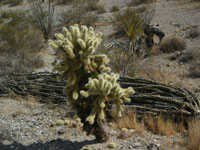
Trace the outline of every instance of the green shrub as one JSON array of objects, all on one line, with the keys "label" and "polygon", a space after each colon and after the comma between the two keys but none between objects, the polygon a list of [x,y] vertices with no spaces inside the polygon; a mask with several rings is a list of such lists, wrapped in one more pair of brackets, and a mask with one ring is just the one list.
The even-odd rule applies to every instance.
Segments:
[{"label": "green shrub", "polygon": [[114,27],[115,30],[123,32],[127,35],[128,38],[133,39],[142,34],[143,34],[144,30],[144,22],[145,24],[143,17],[138,13],[137,13],[136,9],[132,8],[128,8],[121,12],[120,12],[114,15],[113,23]]},{"label": "green shrub", "polygon": [[141,52],[140,53],[141,56],[138,56],[137,51],[142,47],[139,47],[137,39],[132,39],[134,40],[123,41],[125,42],[119,42],[112,45],[113,46],[109,48],[109,52],[107,52],[108,57],[111,61],[112,60],[109,64],[113,72],[117,73],[122,77],[134,77],[139,68],[140,70],[141,68],[141,67],[139,63],[138,63],[142,58],[144,54],[141,54],[142,53],[146,52],[145,51]]},{"label": "green shrub", "polygon": [[64,24],[69,25],[71,25],[76,23],[77,24],[83,24],[89,26],[94,26],[97,21],[98,21],[98,17],[96,13],[97,12],[88,12],[86,8],[85,9],[85,4],[83,3],[84,4],[80,3],[78,3],[73,5],[73,8],[67,10],[62,12],[60,15],[61,17],[60,21]]},{"label": "green shrub", "polygon": [[113,7],[112,5],[110,12],[116,12],[120,11],[119,7],[115,5]]},{"label": "green shrub", "polygon": [[136,5],[147,4],[158,1],[156,0],[133,0],[129,3],[132,5]]},{"label": "green shrub", "polygon": [[61,5],[66,5],[71,4],[76,0],[57,0],[56,4]]},{"label": "green shrub", "polygon": [[43,34],[44,38],[47,40],[49,37],[53,29],[54,19],[55,5],[54,1],[50,0],[48,0],[48,2],[49,3],[45,4],[40,0],[29,0],[29,4],[31,12],[31,18],[35,24],[35,27],[39,29]]},{"label": "green shrub", "polygon": [[7,4],[9,4],[11,6],[15,6],[19,5],[23,3],[23,0],[1,0],[0,3]]},{"label": "green shrub", "polygon": [[36,68],[42,67],[43,63],[41,59],[39,54],[43,46],[42,43],[43,40],[41,34],[36,30],[32,28],[25,18],[25,13],[21,12],[6,12],[6,18],[9,18],[11,21],[8,23],[3,23],[0,27],[0,36],[1,42],[0,46],[1,54],[1,65],[0,69],[5,71],[6,72],[15,72],[15,71],[23,73],[31,71],[35,69]]},{"label": "green shrub", "polygon": [[181,51],[186,49],[186,42],[184,40],[174,36],[167,36],[169,37],[165,37],[162,41],[160,45],[160,50],[165,53],[168,53],[177,51]]},{"label": "green shrub", "polygon": [[192,52],[193,58],[190,62],[189,65],[190,65],[189,70],[189,76],[195,78],[200,78],[200,66],[199,68],[200,64],[200,50],[194,50],[196,51]]}]

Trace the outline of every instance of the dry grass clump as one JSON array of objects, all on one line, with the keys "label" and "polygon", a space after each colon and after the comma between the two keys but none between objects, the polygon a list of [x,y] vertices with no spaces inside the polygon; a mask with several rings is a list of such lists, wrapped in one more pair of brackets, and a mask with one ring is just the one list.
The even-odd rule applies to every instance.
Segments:
[{"label": "dry grass clump", "polygon": [[120,11],[119,7],[115,5],[113,7],[112,5],[110,12],[116,12]]},{"label": "dry grass clump", "polygon": [[188,136],[185,144],[186,144],[187,149],[190,150],[200,150],[200,120],[194,120],[189,123]]},{"label": "dry grass clump", "polygon": [[149,116],[145,121],[145,125],[147,128],[149,130],[156,134],[169,136],[174,135],[178,132],[178,131],[183,129],[183,127],[184,126],[180,125],[180,129],[177,124],[175,124],[172,120],[168,119],[165,119],[161,116],[157,117],[157,118]]},{"label": "dry grass clump", "polygon": [[158,1],[156,0],[133,0],[129,3],[132,5],[136,5],[147,4]]},{"label": "dry grass clump", "polygon": [[186,49],[186,42],[182,39],[178,38],[180,37],[171,36],[167,36],[169,37],[165,37],[162,41],[160,45],[160,50],[165,53],[169,53],[177,51],[181,51]]},{"label": "dry grass clump", "polygon": [[114,14],[113,23],[114,29],[118,32],[120,32],[126,35],[127,35],[128,38],[133,39],[140,35],[144,32],[144,21],[142,15],[138,13],[136,9],[132,8],[128,8],[123,11],[116,14]]},{"label": "dry grass clump", "polygon": [[56,0],[56,4],[59,5],[66,5],[71,4],[76,1],[74,0]]},{"label": "dry grass clump", "polygon": [[200,62],[199,57],[200,59],[200,50],[196,49],[192,50],[189,50],[183,51],[181,57],[179,61],[183,63],[188,63],[189,65],[189,74],[187,74],[191,77],[195,78],[199,78],[200,76],[200,67],[199,69]]},{"label": "dry grass clump", "polygon": [[117,113],[115,111],[113,112],[112,113],[112,117],[117,128],[121,129],[125,128],[128,129],[132,129],[136,130],[136,132],[142,135],[146,134],[144,133],[146,132],[143,124],[138,122],[136,114],[137,113],[131,112],[128,111],[123,113],[121,118],[120,119],[117,117]]},{"label": "dry grass clump", "polygon": [[200,66],[199,68],[200,64],[200,60],[198,59],[193,60],[190,64],[190,67],[189,76],[193,77],[198,78],[200,77]]},{"label": "dry grass clump", "polygon": [[42,41],[43,41],[41,33],[31,27],[27,20],[24,12],[6,12],[4,13],[3,14],[4,18],[2,18],[2,22],[3,21],[8,19],[12,21],[5,23],[3,23],[0,28],[0,36],[1,42],[0,46],[1,54],[0,69],[5,71],[3,72],[5,73],[15,72],[22,73],[32,71],[36,68],[38,68],[42,67],[43,63],[40,56],[40,52],[43,46]]},{"label": "dry grass clump", "polygon": [[105,9],[103,5],[99,5],[98,2],[99,4],[99,0],[84,0],[84,4],[87,3],[87,5],[85,7],[86,10],[89,11],[102,11],[103,12],[104,11],[105,13]]},{"label": "dry grass clump", "polygon": [[186,131],[185,127],[182,122],[178,123],[178,124],[173,121],[172,119],[164,117],[161,115],[157,117],[155,116],[144,116],[142,120],[138,121],[137,115],[135,112],[129,111],[125,111],[127,112],[124,112],[121,118],[117,118],[117,116],[116,112],[112,112],[112,117],[116,127],[120,129],[126,128],[127,129],[132,129],[136,130],[136,132],[142,135],[145,134],[147,130],[148,130],[156,134],[169,136],[177,134],[179,132],[184,132]]},{"label": "dry grass clump", "polygon": [[97,5],[98,2],[97,1],[83,0],[81,1],[72,3],[72,4],[71,8],[64,11],[60,14],[61,18],[60,20],[63,24],[67,25],[78,24],[83,24],[89,26],[95,26],[95,24],[98,20],[98,18],[97,14],[106,12],[103,5]]},{"label": "dry grass clump", "polygon": [[83,6],[86,12],[92,11],[95,11],[99,13],[97,14],[101,14],[106,12],[104,5],[100,4],[99,3],[100,0],[74,0],[74,3],[71,5],[75,5],[78,4],[82,5],[82,8]]}]

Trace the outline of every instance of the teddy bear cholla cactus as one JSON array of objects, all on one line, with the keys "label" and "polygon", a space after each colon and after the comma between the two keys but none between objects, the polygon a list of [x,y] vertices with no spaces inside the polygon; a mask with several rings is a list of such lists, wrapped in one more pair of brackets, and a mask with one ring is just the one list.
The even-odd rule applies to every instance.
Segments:
[{"label": "teddy bear cholla cactus", "polygon": [[110,75],[106,73],[105,73],[98,75],[98,78],[93,78],[95,79],[89,78],[89,82],[86,85],[86,89],[87,87],[88,91],[83,91],[85,90],[80,91],[80,94],[85,97],[87,97],[91,95],[97,95],[97,98],[98,102],[94,104],[94,108],[91,110],[91,114],[88,116],[86,120],[91,124],[93,124],[95,119],[96,114],[97,116],[97,121],[101,123],[102,122],[100,121],[105,119],[104,107],[105,109],[105,102],[108,101],[112,101],[117,107],[118,116],[121,117],[121,114],[122,108],[120,104],[124,102],[130,102],[130,98],[128,98],[130,95],[134,93],[133,89],[132,88],[122,89],[118,83],[117,82],[118,78],[119,80],[119,75],[117,74],[111,73]]},{"label": "teddy bear cholla cactus", "polygon": [[58,57],[58,61],[54,63],[54,69],[58,71],[62,72],[61,79],[67,78],[67,87],[63,90],[66,94],[68,99],[72,106],[74,108],[84,124],[84,129],[89,133],[95,134],[97,140],[102,141],[107,140],[106,135],[100,135],[104,132],[101,126],[102,122],[105,118],[105,113],[107,105],[111,100],[116,105],[119,116],[121,116],[121,111],[122,109],[120,105],[121,103],[130,101],[129,96],[135,92],[132,88],[122,89],[117,82],[119,75],[110,72],[110,68],[106,66],[108,64],[109,60],[106,55],[98,55],[94,54],[96,49],[101,42],[102,33],[95,34],[92,27],[88,28],[84,26],[79,27],[78,25],[74,25],[69,27],[69,29],[63,27],[63,34],[55,34],[56,40],[50,40],[49,43],[54,50],[60,51]]}]

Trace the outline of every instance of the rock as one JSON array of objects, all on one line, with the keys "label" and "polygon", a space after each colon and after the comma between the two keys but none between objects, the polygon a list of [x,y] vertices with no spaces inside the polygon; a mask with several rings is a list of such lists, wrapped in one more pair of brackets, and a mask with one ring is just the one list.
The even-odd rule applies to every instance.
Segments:
[{"label": "rock", "polygon": [[59,135],[64,134],[65,134],[65,130],[63,129],[59,129],[58,132]]},{"label": "rock", "polygon": [[122,132],[116,137],[119,139],[127,139],[129,137],[127,133],[126,132]]},{"label": "rock", "polygon": [[138,142],[134,143],[132,145],[133,149],[134,148],[142,146],[142,144]]}]

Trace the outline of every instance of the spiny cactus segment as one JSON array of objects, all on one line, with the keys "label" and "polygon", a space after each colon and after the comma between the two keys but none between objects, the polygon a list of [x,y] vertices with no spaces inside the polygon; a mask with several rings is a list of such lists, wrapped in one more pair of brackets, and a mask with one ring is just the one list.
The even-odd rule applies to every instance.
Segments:
[{"label": "spiny cactus segment", "polygon": [[95,123],[94,122],[95,117],[97,116],[98,121],[104,120],[105,118],[105,116],[104,109],[107,101],[111,101],[116,105],[119,118],[121,115],[122,108],[120,104],[121,104],[124,102],[130,102],[130,98],[128,98],[130,95],[134,93],[134,90],[131,88],[124,89],[120,87],[120,86],[117,82],[118,78],[119,80],[119,76],[118,74],[110,73],[112,74],[104,73],[99,75],[98,74],[98,78],[89,78],[89,80],[87,84],[84,86],[89,90],[87,91],[83,91],[85,90],[80,91],[80,94],[85,97],[87,97],[91,95],[97,96],[96,99],[97,102],[94,103],[94,106],[92,110],[90,115],[88,116],[86,120],[91,124]]},{"label": "spiny cactus segment", "polygon": [[95,34],[93,29],[91,26],[89,29],[85,26],[81,26],[80,29],[78,25],[74,25],[69,27],[69,31],[68,29],[64,27],[62,31],[63,31],[63,34],[55,34],[56,39],[55,41],[51,40],[48,41],[50,45],[55,51],[59,51],[59,55],[58,57],[59,61],[54,62],[54,70],[58,71],[63,73],[60,78],[61,79],[66,78],[66,76],[68,76],[68,80],[67,87],[64,91],[68,96],[69,101],[77,100],[79,97],[79,90],[78,83],[81,79],[84,74],[86,73],[91,74],[91,77],[96,76],[100,73],[105,72],[109,72],[110,68],[105,66],[109,61],[109,60],[106,55],[92,55],[95,51],[95,50],[101,42],[102,38],[101,40],[102,35],[101,33]]},{"label": "spiny cactus segment", "polygon": [[[119,75],[112,73],[110,73],[111,69],[105,65],[107,65],[109,61],[106,55],[102,54],[94,54],[97,48],[101,42],[102,33],[95,34],[92,27],[88,28],[85,26],[79,26],[75,24],[74,26],[70,26],[67,30],[64,26],[62,34],[55,34],[56,40],[49,40],[49,44],[54,50],[58,52],[58,60],[54,62],[54,70],[58,71],[62,73],[59,79],[67,79],[67,87],[63,90],[66,94],[68,99],[72,106],[77,112],[83,123],[89,122],[90,125],[94,125],[92,130],[92,126],[84,129],[88,132],[92,131],[92,132],[96,137],[99,141],[103,141],[107,140],[106,135],[101,126],[102,121],[105,120],[105,111],[109,102],[113,102],[117,106],[118,115],[121,116],[121,112],[122,108],[120,105],[124,102],[130,102],[130,95],[134,93],[134,89],[130,88],[125,89],[121,88],[117,81],[119,79]],[[100,134],[97,132],[102,132]]]}]

